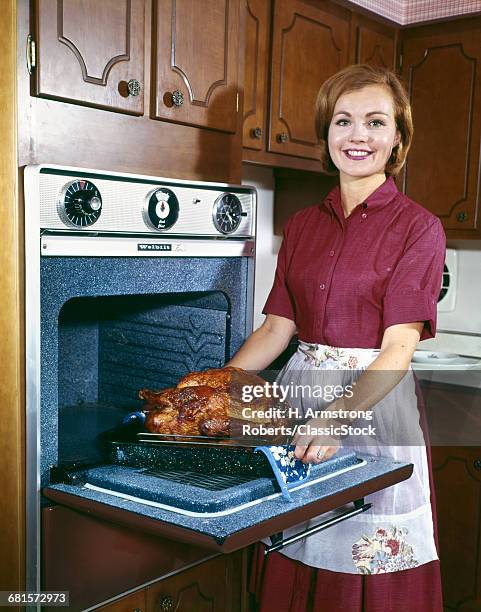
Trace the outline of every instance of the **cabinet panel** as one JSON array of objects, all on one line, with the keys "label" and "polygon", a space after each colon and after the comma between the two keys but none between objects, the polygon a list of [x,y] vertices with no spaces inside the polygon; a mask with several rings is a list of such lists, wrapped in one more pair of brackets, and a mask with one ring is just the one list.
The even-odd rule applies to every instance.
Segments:
[{"label": "cabinet panel", "polygon": [[436,492],[442,578],[445,609],[450,610],[481,610],[481,581],[478,563],[480,545],[481,513],[481,448],[465,447],[433,447],[432,452],[435,486]]},{"label": "cabinet panel", "polygon": [[319,157],[315,128],[314,107],[320,85],[329,77],[348,63],[349,21],[298,0],[276,0],[274,7],[271,94],[271,119],[269,139],[269,151],[315,159]]},{"label": "cabinet panel", "polygon": [[236,132],[238,121],[238,76],[240,13],[240,0],[156,0],[154,17],[156,69],[154,83],[155,105],[154,118],[230,132]]},{"label": "cabinet panel", "polygon": [[267,105],[267,92],[268,84],[267,73],[269,53],[270,10],[271,6],[270,0],[245,0],[246,19],[245,24],[245,64],[244,99],[243,146],[254,150],[263,150],[265,146],[265,116]]},{"label": "cabinet panel", "polygon": [[374,66],[378,66],[393,70],[395,69],[395,51],[396,47],[395,40],[395,31],[387,28],[382,25],[360,16],[358,19],[357,34],[356,63],[366,63]]},{"label": "cabinet panel", "polygon": [[481,48],[479,44],[480,28],[446,32],[438,25],[438,32],[432,30],[426,35],[408,37],[403,43],[403,77],[411,99],[415,129],[415,137],[408,158],[404,174],[404,189],[407,194],[440,217],[446,230],[478,231],[479,157],[481,130]]},{"label": "cabinet panel", "polygon": [[47,0],[36,0],[36,38],[38,45],[38,66],[36,70],[35,95],[107,108],[113,110],[136,114],[143,114],[144,54],[144,4],[143,0]]},{"label": "cabinet panel", "polygon": [[229,586],[232,580],[231,563],[231,557],[223,556],[195,567],[158,583],[147,589],[147,610],[171,609],[179,612],[197,611],[195,612],[226,612],[232,609],[231,590]]}]

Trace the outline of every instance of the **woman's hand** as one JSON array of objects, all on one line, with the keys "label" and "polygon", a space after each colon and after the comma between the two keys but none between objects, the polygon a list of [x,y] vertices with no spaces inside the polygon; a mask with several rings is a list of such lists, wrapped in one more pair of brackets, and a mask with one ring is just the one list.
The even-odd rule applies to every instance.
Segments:
[{"label": "woman's hand", "polygon": [[330,430],[331,426],[336,424],[329,419],[316,418],[308,421],[303,425],[302,434],[297,433],[293,438],[292,443],[295,444],[295,458],[301,460],[305,463],[318,464],[331,458],[339,449],[341,445],[338,439],[330,435],[319,435],[315,433],[321,430]]}]

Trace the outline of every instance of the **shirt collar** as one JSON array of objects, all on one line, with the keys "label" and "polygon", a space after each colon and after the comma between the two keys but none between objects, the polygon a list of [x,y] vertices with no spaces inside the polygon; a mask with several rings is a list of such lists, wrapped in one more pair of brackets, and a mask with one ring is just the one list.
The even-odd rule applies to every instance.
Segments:
[{"label": "shirt collar", "polygon": [[[379,208],[391,202],[399,192],[393,177],[388,177],[384,182],[361,203],[361,206],[366,209],[371,210]],[[342,209],[340,189],[339,185],[329,192],[322,205],[326,207],[336,214],[340,219],[344,219],[344,214]]]}]

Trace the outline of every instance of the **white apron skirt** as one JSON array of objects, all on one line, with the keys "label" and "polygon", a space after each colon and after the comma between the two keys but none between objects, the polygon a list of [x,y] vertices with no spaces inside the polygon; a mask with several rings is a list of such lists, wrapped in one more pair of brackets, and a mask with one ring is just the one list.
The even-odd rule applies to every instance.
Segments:
[{"label": "white apron skirt", "polygon": [[[280,551],[284,555],[313,567],[344,573],[377,574],[406,570],[438,559],[435,545],[431,507],[427,457],[423,434],[419,422],[419,413],[413,376],[410,370],[396,387],[372,409],[372,423],[376,430],[376,436],[347,442],[350,448],[362,454],[388,457],[395,460],[414,464],[413,475],[405,481],[365,497],[365,501],[373,506],[367,511],[293,544]],[[277,382],[283,386],[319,385],[323,386],[341,384],[343,388],[353,383],[379,354],[378,350],[337,348],[324,345],[307,345],[301,341],[299,348],[279,374]],[[308,408],[320,410],[327,409],[329,402],[322,399],[306,397],[305,392],[302,397],[291,398],[289,403],[305,413]],[[284,537],[292,535],[338,514],[347,508],[341,508],[284,531]],[[396,439],[403,442],[396,445]]]}]

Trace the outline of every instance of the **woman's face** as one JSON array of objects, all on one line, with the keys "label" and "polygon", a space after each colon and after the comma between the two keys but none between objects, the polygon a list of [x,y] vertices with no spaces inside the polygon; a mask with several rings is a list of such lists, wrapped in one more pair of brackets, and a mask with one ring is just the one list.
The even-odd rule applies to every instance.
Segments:
[{"label": "woman's face", "polygon": [[333,162],[342,175],[354,177],[365,177],[384,172],[393,148],[400,142],[400,135],[396,128],[392,96],[384,86],[372,85],[359,90],[347,93],[339,97],[336,103],[332,119],[329,127],[328,140],[329,152]]}]

